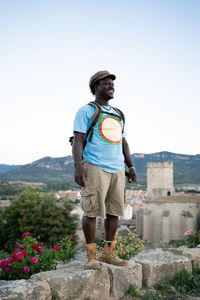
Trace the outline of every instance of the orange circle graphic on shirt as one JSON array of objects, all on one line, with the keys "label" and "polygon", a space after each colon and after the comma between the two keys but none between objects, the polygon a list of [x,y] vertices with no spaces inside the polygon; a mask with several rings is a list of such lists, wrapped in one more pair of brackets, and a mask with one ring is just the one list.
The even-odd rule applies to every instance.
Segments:
[{"label": "orange circle graphic on shirt", "polygon": [[102,138],[107,142],[113,144],[118,144],[121,142],[122,134],[122,125],[118,118],[111,116],[107,115],[103,117],[102,117],[99,123],[99,133]]}]

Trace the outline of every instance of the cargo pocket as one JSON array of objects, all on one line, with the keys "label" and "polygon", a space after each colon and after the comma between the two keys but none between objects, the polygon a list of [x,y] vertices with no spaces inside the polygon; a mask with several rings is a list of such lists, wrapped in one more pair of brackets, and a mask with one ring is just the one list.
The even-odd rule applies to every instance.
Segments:
[{"label": "cargo pocket", "polygon": [[90,212],[95,211],[99,209],[99,203],[97,195],[97,190],[94,188],[86,188],[81,191],[81,207],[84,212]]}]

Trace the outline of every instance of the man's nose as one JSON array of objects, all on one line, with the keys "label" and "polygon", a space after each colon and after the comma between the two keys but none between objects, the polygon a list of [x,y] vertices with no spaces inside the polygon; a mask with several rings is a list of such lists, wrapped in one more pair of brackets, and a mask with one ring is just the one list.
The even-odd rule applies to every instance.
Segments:
[{"label": "man's nose", "polygon": [[111,82],[109,82],[108,85],[110,87],[114,87],[114,84]]}]

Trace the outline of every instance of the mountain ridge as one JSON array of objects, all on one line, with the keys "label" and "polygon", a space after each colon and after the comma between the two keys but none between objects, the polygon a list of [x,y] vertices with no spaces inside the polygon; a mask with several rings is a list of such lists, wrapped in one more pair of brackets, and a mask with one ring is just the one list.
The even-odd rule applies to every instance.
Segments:
[{"label": "mountain ridge", "polygon": [[[10,170],[6,171],[0,173],[0,180],[13,181],[41,182],[46,183],[53,182],[57,182],[70,184],[74,183],[74,172],[73,159],[71,155],[55,158],[48,156],[44,157],[33,162],[25,165],[19,166]],[[148,161],[162,162],[165,161],[173,161],[174,165],[174,184],[200,184],[200,154],[193,155],[183,154],[174,153],[165,151],[148,154],[141,153],[137,153],[131,154],[137,171],[138,181],[139,184],[146,185],[146,165]]]}]

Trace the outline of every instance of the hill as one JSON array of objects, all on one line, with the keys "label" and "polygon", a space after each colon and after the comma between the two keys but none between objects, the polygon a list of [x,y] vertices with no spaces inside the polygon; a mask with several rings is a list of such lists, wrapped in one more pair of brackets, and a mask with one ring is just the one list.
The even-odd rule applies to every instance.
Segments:
[{"label": "hill", "polygon": [[6,172],[12,170],[16,168],[21,167],[21,165],[12,165],[4,164],[0,164],[0,173]]},{"label": "hill", "polygon": [[[30,164],[24,165],[13,169],[6,172],[0,173],[0,180],[13,181],[41,182],[46,183],[58,183],[70,185],[75,186],[73,176],[74,170],[72,156],[68,156],[64,157],[56,158],[49,157],[45,157],[34,162]],[[160,162],[165,161],[173,161],[174,165],[174,181],[175,185],[180,184],[200,184],[200,154],[194,155],[189,155],[179,154],[168,152],[157,152],[159,153],[148,154],[136,153],[132,155],[135,165],[137,171],[138,179],[138,184],[141,184],[142,186],[146,186],[146,168],[147,162],[152,161]]]}]

